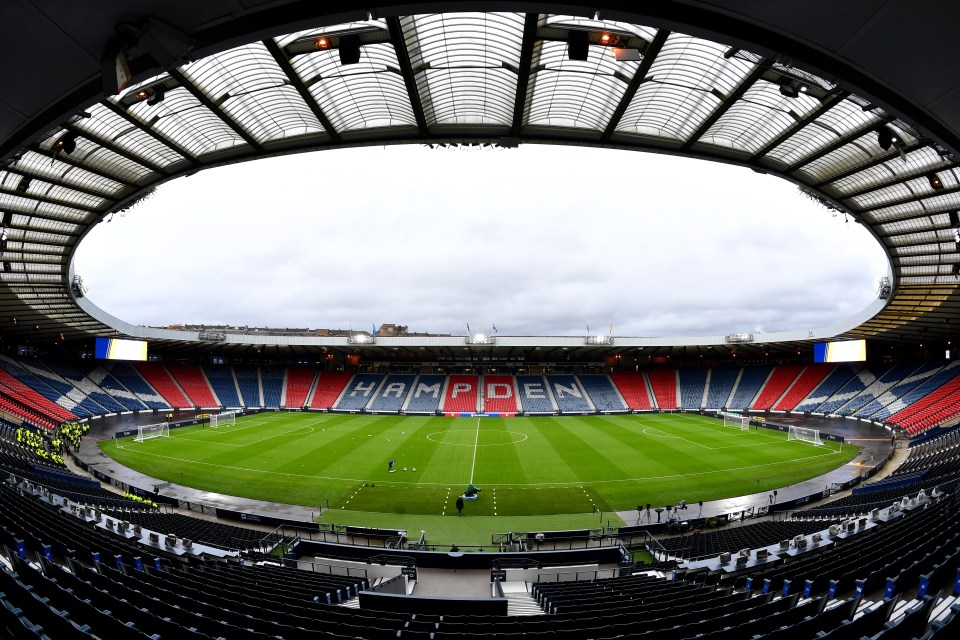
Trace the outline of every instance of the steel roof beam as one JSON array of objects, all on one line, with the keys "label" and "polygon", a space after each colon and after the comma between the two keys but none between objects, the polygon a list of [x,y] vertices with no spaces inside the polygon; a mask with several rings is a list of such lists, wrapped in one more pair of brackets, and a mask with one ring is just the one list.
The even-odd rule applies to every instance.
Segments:
[{"label": "steel roof beam", "polygon": [[628,85],[600,138],[601,142],[608,142],[614,134],[619,123],[646,77],[646,76],[671,32],[665,29],[660,29],[649,46],[645,50],[640,64],[635,74]]},{"label": "steel roof beam", "polygon": [[406,89],[417,124],[419,132],[422,137],[427,137],[429,132],[415,77],[413,71],[399,18],[394,16],[386,19],[390,35],[390,40],[394,47]]},{"label": "steel roof beam", "polygon": [[847,97],[848,93],[844,91],[836,91],[826,98],[819,107],[797,122],[768,143],[753,155],[751,160],[755,162],[785,142],[798,132],[816,120],[831,109],[837,104]]},{"label": "steel roof beam", "polygon": [[120,106],[109,100],[104,99],[101,104],[126,121],[154,139],[183,157],[189,162],[194,165],[198,164],[198,160],[196,156],[174,141],[164,136],[133,116],[126,110]]},{"label": "steel roof beam", "polygon": [[111,142],[106,140],[99,136],[89,132],[80,129],[73,125],[65,125],[65,130],[79,137],[85,138],[98,146],[124,158],[157,174],[167,174],[166,170],[153,162],[134,154]]},{"label": "steel roof beam", "polygon": [[237,122],[229,116],[216,104],[209,98],[178,69],[174,68],[168,72],[177,82],[214,115],[232,130],[251,147],[260,153],[264,151],[263,146],[258,142]]},{"label": "steel roof beam", "polygon": [[681,149],[688,149],[707,133],[712,126],[760,79],[773,62],[771,58],[765,58],[755,66],[751,72],[736,88],[730,95],[726,97],[714,111],[682,145]]},{"label": "steel roof beam", "polygon": [[286,55],[271,37],[261,41],[306,105],[317,119],[334,144],[340,144],[342,140],[338,132],[325,114],[293,67]]},{"label": "steel roof beam", "polygon": [[527,13],[525,19],[518,69],[518,78],[511,129],[511,136],[516,137],[520,136],[531,73],[533,54],[536,42],[536,37],[540,14],[536,13]]}]

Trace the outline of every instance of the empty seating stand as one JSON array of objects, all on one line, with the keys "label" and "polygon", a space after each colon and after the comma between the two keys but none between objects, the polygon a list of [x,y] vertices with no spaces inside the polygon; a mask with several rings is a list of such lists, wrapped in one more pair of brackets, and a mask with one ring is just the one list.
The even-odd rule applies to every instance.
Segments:
[{"label": "empty seating stand", "polygon": [[677,375],[675,369],[656,369],[646,372],[658,406],[662,410],[672,410],[677,408],[677,392],[676,379]]},{"label": "empty seating stand", "polygon": [[700,409],[703,402],[703,398],[707,380],[707,369],[701,368],[684,368],[679,370],[680,391],[681,399],[680,407],[683,409],[696,411]]},{"label": "empty seating stand", "polygon": [[373,412],[387,412],[394,413],[399,412],[412,388],[416,376],[409,374],[390,374],[377,389],[374,397],[367,406],[367,410]]},{"label": "empty seating stand", "polygon": [[124,362],[113,362],[109,373],[126,389],[133,393],[145,404],[151,409],[171,409],[172,405],[161,396],[131,364]]},{"label": "empty seating stand", "polygon": [[706,409],[715,411],[727,408],[727,404],[737,380],[740,370],[736,368],[726,367],[716,367],[711,370],[706,403]]},{"label": "empty seating stand", "polygon": [[203,367],[203,371],[221,406],[234,409],[243,407],[240,400],[234,375],[231,367],[224,365],[208,365]]},{"label": "empty seating stand", "polygon": [[554,414],[558,410],[553,402],[546,379],[541,375],[517,375],[516,379],[523,411],[527,414]]},{"label": "empty seating stand", "polygon": [[186,365],[172,364],[167,366],[168,372],[186,394],[193,405],[205,409],[218,409],[222,404],[214,395],[200,367],[193,365]]},{"label": "empty seating stand", "polygon": [[596,410],[602,413],[617,413],[627,411],[627,406],[608,376],[600,374],[582,374],[577,376],[581,386],[587,393]]},{"label": "empty seating stand", "polygon": [[610,376],[627,405],[632,410],[648,410],[652,409],[651,401],[642,372],[613,372]]},{"label": "empty seating stand", "polygon": [[285,370],[283,367],[264,366],[260,368],[260,374],[263,402],[263,406],[269,409],[279,409],[282,405],[282,392]]},{"label": "empty seating stand", "polygon": [[561,413],[593,413],[595,409],[580,386],[575,376],[571,375],[548,375],[546,377],[552,393]]},{"label": "empty seating stand", "polygon": [[787,390],[794,382],[803,369],[803,366],[788,365],[784,366],[782,365],[774,368],[773,372],[768,379],[760,392],[752,403],[751,408],[758,411],[765,411],[770,410],[779,399],[784,395]]},{"label": "empty seating stand", "polygon": [[753,402],[755,398],[769,377],[771,372],[769,367],[746,367],[741,370],[740,377],[738,381],[732,397],[728,403],[728,408],[733,411],[741,411],[747,409]]},{"label": "empty seating stand", "polygon": [[419,376],[415,382],[407,402],[405,412],[417,414],[435,414],[439,409],[443,395],[443,391],[447,376],[436,374],[425,374]]},{"label": "empty seating stand", "polygon": [[318,373],[313,369],[305,367],[291,367],[287,369],[287,375],[286,394],[284,402],[285,407],[290,408],[302,408],[307,406],[308,395],[312,388]]},{"label": "empty seating stand", "polygon": [[450,375],[445,396],[443,402],[442,411],[452,413],[472,413],[478,411],[478,388],[479,380],[477,375]]},{"label": "empty seating stand", "polygon": [[338,372],[321,372],[319,376],[313,396],[310,401],[310,408],[315,409],[327,409],[331,408],[352,376],[350,373]]},{"label": "empty seating stand", "polygon": [[188,400],[163,366],[157,363],[138,362],[134,366],[145,381],[157,391],[172,408],[179,409],[193,409],[194,405]]},{"label": "empty seating stand", "polygon": [[484,375],[482,379],[482,390],[483,408],[486,413],[517,413],[517,403],[513,376],[507,375]]},{"label": "empty seating stand", "polygon": [[782,398],[772,407],[772,411],[791,411],[815,389],[833,369],[832,365],[818,364],[813,364],[806,367]]},{"label": "empty seating stand", "polygon": [[355,374],[341,397],[333,408],[334,410],[356,412],[362,411],[374,397],[377,390],[384,378],[383,374]]},{"label": "empty seating stand", "polygon": [[257,408],[265,406],[262,400],[261,395],[260,372],[259,367],[251,366],[235,366],[234,371],[240,393],[242,403],[244,407]]}]

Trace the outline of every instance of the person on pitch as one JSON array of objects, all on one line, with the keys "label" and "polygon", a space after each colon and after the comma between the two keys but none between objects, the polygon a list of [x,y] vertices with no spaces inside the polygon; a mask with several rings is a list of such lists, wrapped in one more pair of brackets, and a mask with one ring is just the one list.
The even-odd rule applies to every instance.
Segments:
[{"label": "person on pitch", "polygon": [[395,460],[391,459],[388,463],[388,472],[392,473],[394,470],[393,468],[395,464]]}]

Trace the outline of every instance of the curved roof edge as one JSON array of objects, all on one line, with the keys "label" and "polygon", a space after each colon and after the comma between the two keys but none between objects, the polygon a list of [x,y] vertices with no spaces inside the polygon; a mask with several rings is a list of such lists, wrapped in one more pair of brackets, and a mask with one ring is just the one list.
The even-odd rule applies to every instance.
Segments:
[{"label": "curved roof edge", "polygon": [[[800,342],[832,339],[839,335],[850,332],[882,311],[888,301],[879,298],[857,314],[834,324],[820,328],[772,332],[738,333],[739,340],[731,340],[731,335],[697,336],[638,337],[610,336],[610,342],[587,342],[588,336],[496,336],[494,345],[499,347],[582,347],[586,345],[611,347],[718,346],[741,342],[753,344],[773,344],[783,342]],[[121,320],[101,309],[87,298],[80,298],[75,301],[82,310],[114,331],[132,338],[157,341],[175,341],[183,343],[210,344],[210,340],[201,340],[199,331],[183,331],[136,325]],[[349,338],[341,336],[324,336],[320,337],[258,334],[254,335],[227,334],[215,344],[258,346],[346,347],[359,350],[364,348],[364,344],[351,342]],[[402,346],[407,347],[464,347],[467,336],[447,336],[377,337],[375,344],[380,347]]]}]

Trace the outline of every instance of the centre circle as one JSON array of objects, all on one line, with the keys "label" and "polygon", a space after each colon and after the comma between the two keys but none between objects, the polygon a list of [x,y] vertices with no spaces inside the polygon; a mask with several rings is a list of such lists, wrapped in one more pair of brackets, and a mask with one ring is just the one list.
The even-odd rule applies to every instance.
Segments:
[{"label": "centre circle", "polygon": [[528,438],[527,434],[510,431],[480,431],[478,436],[477,430],[448,430],[430,433],[426,436],[428,440],[441,444],[456,446],[499,446],[516,444],[524,441]]}]

